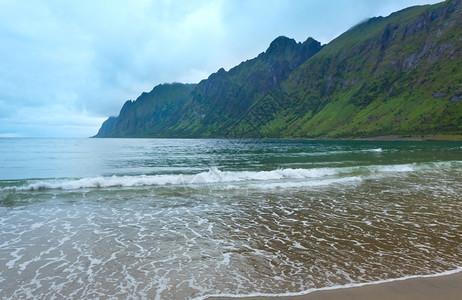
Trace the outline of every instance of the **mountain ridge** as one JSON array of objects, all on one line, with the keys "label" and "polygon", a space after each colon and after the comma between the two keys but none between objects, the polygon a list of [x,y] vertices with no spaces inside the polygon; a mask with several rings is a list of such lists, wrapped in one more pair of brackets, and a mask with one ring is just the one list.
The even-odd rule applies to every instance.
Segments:
[{"label": "mountain ridge", "polygon": [[[143,118],[133,122],[134,115],[124,113],[146,105],[140,99],[122,108],[121,113],[115,120],[110,118],[102,126],[96,137],[220,137],[249,138],[255,137],[312,138],[341,138],[395,135],[462,134],[462,25],[461,1],[450,0],[438,4],[412,7],[396,12],[387,17],[377,17],[369,19],[353,27],[326,45],[322,45],[310,37],[302,44],[286,37],[277,37],[265,52],[227,71],[221,69],[196,85],[190,85],[191,93],[186,97],[187,90],[182,95],[182,100],[168,102],[172,105],[162,117],[148,123]],[[135,126],[116,127],[128,118]],[[158,109],[151,110],[151,114],[158,115]],[[157,107],[153,101],[150,106]]]}]

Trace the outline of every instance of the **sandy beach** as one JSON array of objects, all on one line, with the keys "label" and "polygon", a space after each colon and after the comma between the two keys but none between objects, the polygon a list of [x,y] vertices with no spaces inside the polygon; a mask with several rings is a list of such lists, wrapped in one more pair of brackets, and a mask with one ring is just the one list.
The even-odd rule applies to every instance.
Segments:
[{"label": "sandy beach", "polygon": [[[434,277],[415,278],[375,284],[366,285],[358,287],[343,288],[315,291],[306,295],[294,296],[243,297],[239,299],[252,300],[335,300],[339,299],[348,300],[429,300],[437,299],[454,300],[462,300],[462,271],[454,274]],[[219,298],[210,298],[207,300],[230,299],[237,299],[233,298],[217,297]]]}]

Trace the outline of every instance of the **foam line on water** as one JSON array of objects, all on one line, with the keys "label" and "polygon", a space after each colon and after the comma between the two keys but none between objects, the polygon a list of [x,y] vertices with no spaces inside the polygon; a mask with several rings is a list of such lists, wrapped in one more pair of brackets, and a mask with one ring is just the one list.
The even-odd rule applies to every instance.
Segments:
[{"label": "foam line on water", "polygon": [[431,170],[435,168],[455,167],[459,167],[462,162],[456,161],[450,162],[425,163],[417,164],[379,165],[346,167],[336,168],[320,168],[300,169],[286,168],[267,171],[222,171],[215,167],[213,167],[207,171],[194,174],[174,174],[152,175],[120,176],[102,177],[93,177],[77,179],[59,179],[29,180],[26,184],[18,186],[7,186],[0,189],[0,191],[28,191],[54,189],[69,190],[92,188],[159,186],[198,185],[202,184],[229,183],[243,182],[256,183],[295,180],[295,181],[315,179],[341,179],[350,178],[355,180],[357,176],[368,176],[378,174],[413,172],[423,170]]}]

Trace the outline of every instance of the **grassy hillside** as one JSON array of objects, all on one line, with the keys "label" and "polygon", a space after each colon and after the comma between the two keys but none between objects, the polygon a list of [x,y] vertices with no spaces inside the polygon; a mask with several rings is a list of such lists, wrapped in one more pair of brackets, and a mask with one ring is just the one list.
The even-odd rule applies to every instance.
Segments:
[{"label": "grassy hillside", "polygon": [[187,101],[191,93],[197,85],[189,84],[174,83],[172,84],[164,84],[156,86],[150,93],[144,93],[134,101],[127,101],[122,108],[118,117],[110,117],[103,125],[99,132],[95,137],[150,137],[163,136],[174,133],[167,131],[167,127],[177,123],[179,118],[179,111]]},{"label": "grassy hillside", "polygon": [[160,85],[149,93],[141,95],[136,101],[127,101],[118,118],[111,118],[104,123],[97,136],[122,137],[211,137],[352,138],[382,136],[456,135],[462,135],[462,2],[458,0],[449,0],[439,4],[413,7],[394,13],[387,17],[372,18],[352,28],[325,46],[310,38],[303,43],[297,43],[292,39],[281,37],[272,42],[268,50],[253,59],[244,62],[227,72],[221,69],[196,85]]},{"label": "grassy hillside", "polygon": [[244,136],[258,135],[272,137],[361,137],[391,135],[462,134],[462,18],[460,1],[449,1],[435,5],[410,8],[393,14],[386,18],[373,18],[351,29],[330,43],[321,51],[293,72],[287,80],[274,92],[260,100],[239,123],[237,131]]},{"label": "grassy hillside", "polygon": [[175,125],[171,129],[181,136],[204,137],[213,137],[225,135],[240,117],[246,114],[251,106],[257,101],[277,87],[283,80],[287,79],[291,72],[322,49],[321,44],[310,37],[303,43],[297,43],[295,40],[280,36],[272,42],[267,50],[255,58],[244,62],[228,71],[221,69],[206,80],[201,81],[193,92],[189,101],[182,110],[180,122]]}]

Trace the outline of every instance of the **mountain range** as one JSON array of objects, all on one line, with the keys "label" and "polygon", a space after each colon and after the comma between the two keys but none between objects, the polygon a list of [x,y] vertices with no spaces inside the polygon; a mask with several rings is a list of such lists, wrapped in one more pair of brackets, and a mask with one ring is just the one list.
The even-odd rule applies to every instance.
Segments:
[{"label": "mountain range", "polygon": [[462,135],[462,5],[460,0],[447,0],[439,4],[411,7],[394,13],[387,17],[376,17],[360,23],[325,45],[311,38],[302,43],[283,36],[276,38],[265,52],[227,71],[222,68],[197,84],[186,84],[176,83],[157,85],[150,93],[144,93],[134,101],[127,101],[123,106],[118,117],[111,117],[103,123],[96,137],[139,137],[258,138],[353,138],[386,136]]}]

